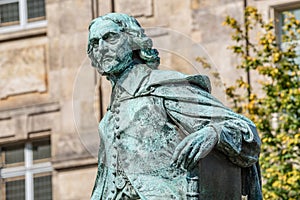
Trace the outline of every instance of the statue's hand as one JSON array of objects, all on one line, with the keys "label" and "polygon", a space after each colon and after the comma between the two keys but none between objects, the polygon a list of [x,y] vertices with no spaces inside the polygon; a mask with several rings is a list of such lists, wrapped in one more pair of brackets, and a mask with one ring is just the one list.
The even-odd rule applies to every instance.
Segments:
[{"label": "statue's hand", "polygon": [[185,138],[179,144],[176,148],[172,158],[172,165],[175,165],[176,167],[180,167],[180,166],[188,170],[193,168],[197,164],[200,159],[205,157],[214,147],[218,140],[218,136],[216,132],[213,131],[209,132],[204,131],[200,131],[189,135]]}]

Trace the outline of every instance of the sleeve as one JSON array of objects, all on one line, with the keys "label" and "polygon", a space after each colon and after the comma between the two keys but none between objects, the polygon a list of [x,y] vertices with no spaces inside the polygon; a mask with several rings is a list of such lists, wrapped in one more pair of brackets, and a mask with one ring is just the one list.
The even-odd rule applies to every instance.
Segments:
[{"label": "sleeve", "polygon": [[213,125],[213,126],[217,126],[217,130],[220,129],[219,134],[219,141],[216,147],[218,150],[226,154],[233,163],[239,166],[244,167],[248,167],[252,165],[257,162],[259,157],[260,149],[261,142],[255,127],[252,123],[250,124],[246,122],[241,119],[230,119],[222,123]]},{"label": "sleeve", "polygon": [[[259,155],[261,143],[254,124],[248,119],[235,113],[218,102],[216,102],[206,94],[206,96],[201,95],[199,96],[195,96],[181,100],[178,98],[169,98],[164,100],[164,105],[167,113],[177,126],[187,135],[198,131],[200,132],[204,131],[208,133],[212,131],[216,132],[218,136],[218,142],[215,148],[223,153],[235,164],[241,167],[247,167],[257,162]],[[201,97],[201,101],[197,100]]]},{"label": "sleeve", "polygon": [[97,174],[92,193],[90,200],[96,200],[101,199],[106,178],[108,171],[107,167],[105,164],[104,143],[102,139],[100,137],[100,142],[98,154],[98,167]]}]

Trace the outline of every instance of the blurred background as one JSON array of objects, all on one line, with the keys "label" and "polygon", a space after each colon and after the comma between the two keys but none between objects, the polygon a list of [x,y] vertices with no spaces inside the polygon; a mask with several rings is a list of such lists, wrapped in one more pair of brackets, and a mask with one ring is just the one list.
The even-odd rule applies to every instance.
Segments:
[{"label": "blurred background", "polygon": [[[230,30],[222,24],[226,16],[230,15],[243,22],[243,11],[246,5],[256,6],[266,19],[275,18],[276,34],[281,35],[282,15],[283,11],[292,11],[296,16],[300,17],[300,0],[216,0],[100,0],[0,0],[0,178],[0,200],[22,200],[51,200],[78,200],[89,199],[97,172],[97,152],[99,140],[97,132],[97,124],[105,112],[109,100],[110,84],[93,70],[86,54],[89,22],[95,17],[111,12],[120,12],[129,14],[135,17],[145,29],[147,35],[153,39],[154,47],[160,51],[161,69],[176,70],[186,73],[204,73],[211,77],[213,84],[213,94],[226,103],[223,83],[229,85],[239,76],[248,77],[254,86],[257,75],[234,69],[239,59],[226,47],[232,45]],[[208,70],[195,60],[199,56],[204,59],[213,67]],[[212,71],[218,73],[219,77],[213,76]]]}]

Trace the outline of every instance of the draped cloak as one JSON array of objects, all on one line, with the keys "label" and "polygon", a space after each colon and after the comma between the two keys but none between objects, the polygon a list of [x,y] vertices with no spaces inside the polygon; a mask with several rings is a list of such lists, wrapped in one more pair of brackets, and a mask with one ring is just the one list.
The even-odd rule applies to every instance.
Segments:
[{"label": "draped cloak", "polygon": [[91,200],[110,199],[116,199],[124,180],[119,178],[121,175],[141,199],[157,200],[162,199],[186,199],[186,179],[187,171],[183,169],[178,169],[170,165],[171,158],[176,147],[184,137],[197,131],[207,133],[214,131],[218,134],[218,140],[215,149],[234,164],[242,168],[242,194],[248,196],[248,200],[262,200],[260,174],[258,160],[261,143],[254,123],[245,117],[235,113],[220,102],[210,94],[211,89],[209,78],[203,75],[186,75],[175,71],[153,70],[143,64],[138,64],[124,72],[113,88],[110,107],[99,125],[100,142],[98,168],[97,176]]}]

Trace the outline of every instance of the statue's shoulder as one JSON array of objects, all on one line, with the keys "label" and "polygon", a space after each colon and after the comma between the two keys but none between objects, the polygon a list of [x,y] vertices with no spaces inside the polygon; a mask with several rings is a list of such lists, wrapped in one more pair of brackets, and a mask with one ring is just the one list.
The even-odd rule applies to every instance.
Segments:
[{"label": "statue's shoulder", "polygon": [[209,78],[207,76],[198,74],[194,75],[190,75],[184,74],[180,72],[172,70],[168,70],[152,69],[147,66],[148,65],[142,64],[137,64],[130,72],[125,80],[122,84],[127,91],[134,96],[139,96],[143,95],[150,94],[155,90],[167,90],[172,93],[178,93],[177,87],[184,89],[189,90],[193,87],[193,90],[201,90],[201,92],[209,94],[211,90],[211,86]]},{"label": "statue's shoulder", "polygon": [[153,70],[149,73],[149,77],[147,82],[148,86],[160,86],[174,84],[180,84],[183,86],[187,86],[192,85],[198,87],[203,90],[209,93],[211,92],[211,84],[209,78],[205,75],[196,74],[194,75],[190,75],[184,74],[180,72],[171,70],[160,70],[156,69],[158,70]]}]

